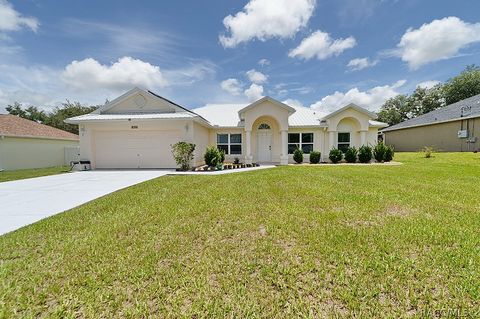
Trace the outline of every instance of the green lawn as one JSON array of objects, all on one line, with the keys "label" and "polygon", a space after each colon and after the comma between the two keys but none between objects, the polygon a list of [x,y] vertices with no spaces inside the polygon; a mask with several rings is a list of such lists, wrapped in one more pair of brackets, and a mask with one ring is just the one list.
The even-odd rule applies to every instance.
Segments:
[{"label": "green lawn", "polygon": [[56,167],[45,168],[33,169],[26,169],[11,171],[4,171],[0,172],[0,182],[4,182],[9,181],[37,177],[51,175],[59,174],[67,172],[70,168],[67,166],[60,166]]},{"label": "green lawn", "polygon": [[405,164],[397,166],[291,166],[237,174],[210,176],[166,176],[120,191],[0,238],[0,317],[189,317],[270,318],[293,317],[389,317],[432,316],[440,314],[480,315],[480,154],[436,154],[428,160],[414,153],[397,154],[396,160]]}]

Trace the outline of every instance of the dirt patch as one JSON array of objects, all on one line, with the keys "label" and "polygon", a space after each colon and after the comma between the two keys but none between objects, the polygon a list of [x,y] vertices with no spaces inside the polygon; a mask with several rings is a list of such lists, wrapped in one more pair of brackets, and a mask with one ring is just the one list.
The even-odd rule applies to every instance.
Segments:
[{"label": "dirt patch", "polygon": [[413,214],[413,210],[407,207],[406,207],[399,205],[394,204],[386,207],[386,209],[382,212],[384,216],[404,217],[411,216],[409,215]]}]

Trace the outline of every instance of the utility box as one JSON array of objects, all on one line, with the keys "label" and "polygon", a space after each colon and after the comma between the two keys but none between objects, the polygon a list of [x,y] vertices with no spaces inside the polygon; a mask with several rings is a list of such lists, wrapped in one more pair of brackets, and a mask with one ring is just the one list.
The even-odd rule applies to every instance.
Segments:
[{"label": "utility box", "polygon": [[459,130],[457,136],[458,134],[458,138],[468,138],[468,130]]}]

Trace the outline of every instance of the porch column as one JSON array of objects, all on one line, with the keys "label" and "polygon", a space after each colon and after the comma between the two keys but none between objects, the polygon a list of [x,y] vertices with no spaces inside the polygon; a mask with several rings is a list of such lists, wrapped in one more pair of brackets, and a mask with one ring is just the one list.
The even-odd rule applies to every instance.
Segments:
[{"label": "porch column", "polygon": [[335,133],[337,132],[333,131],[329,131],[329,149],[326,151],[328,151],[335,147],[334,143],[335,141]]},{"label": "porch column", "polygon": [[366,131],[360,131],[360,144],[361,144],[360,146],[366,145]]},{"label": "porch column", "polygon": [[287,130],[281,130],[281,148],[280,165],[288,165],[288,134]]},{"label": "porch column", "polygon": [[245,163],[247,164],[251,164],[253,159],[251,152],[251,130],[246,130],[245,133],[245,143],[246,148]]}]

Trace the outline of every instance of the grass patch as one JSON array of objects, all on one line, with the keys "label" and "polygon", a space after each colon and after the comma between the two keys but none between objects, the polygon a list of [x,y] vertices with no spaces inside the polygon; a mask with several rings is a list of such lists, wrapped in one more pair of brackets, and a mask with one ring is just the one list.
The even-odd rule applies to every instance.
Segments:
[{"label": "grass patch", "polygon": [[24,179],[38,177],[58,174],[65,173],[69,171],[69,166],[59,166],[57,167],[44,168],[34,169],[26,169],[10,171],[4,171],[0,172],[0,182],[3,182]]},{"label": "grass patch", "polygon": [[218,317],[375,317],[400,317],[419,316],[449,309],[476,317],[479,313],[480,287],[480,215],[479,193],[480,157],[471,153],[456,154],[440,153],[428,159],[412,153],[398,153],[395,159],[405,164],[397,166],[294,166],[217,176],[165,176],[109,195],[64,213],[0,237],[0,317]]}]

